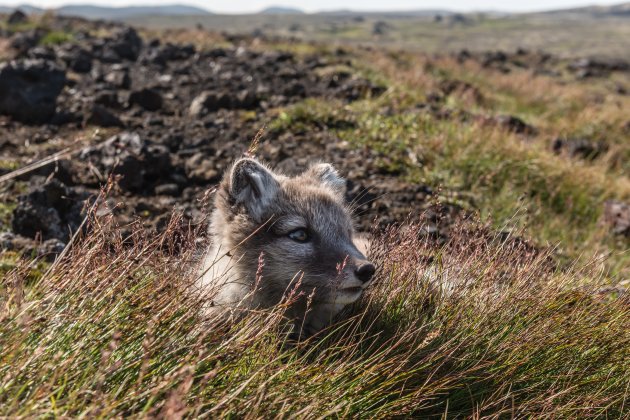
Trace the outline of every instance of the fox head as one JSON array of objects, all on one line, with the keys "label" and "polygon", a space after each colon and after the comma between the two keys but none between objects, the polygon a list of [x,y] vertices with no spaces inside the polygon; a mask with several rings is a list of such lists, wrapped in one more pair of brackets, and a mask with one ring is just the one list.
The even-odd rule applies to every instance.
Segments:
[{"label": "fox head", "polygon": [[235,162],[225,175],[217,193],[211,229],[213,240],[232,253],[231,258],[240,281],[257,288],[251,292],[254,306],[271,306],[280,302],[289,294],[297,298],[291,314],[307,333],[312,333],[323,327],[346,306],[358,300],[374,275],[376,268],[356,246],[353,240],[355,233],[350,212],[345,203],[345,181],[331,165],[323,163],[313,165],[299,176],[289,177],[276,173],[255,159],[244,158]]}]

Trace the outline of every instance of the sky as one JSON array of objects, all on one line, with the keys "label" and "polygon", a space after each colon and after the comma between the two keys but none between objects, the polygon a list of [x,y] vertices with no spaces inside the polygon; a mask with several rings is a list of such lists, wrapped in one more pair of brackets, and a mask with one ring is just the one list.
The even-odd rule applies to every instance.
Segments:
[{"label": "sky", "polygon": [[436,9],[444,9],[463,12],[480,10],[491,11],[510,11],[519,12],[545,10],[594,5],[608,5],[621,3],[625,0],[608,1],[588,0],[584,1],[576,0],[507,0],[406,0],[296,0],[290,1],[284,0],[223,0],[219,1],[207,0],[31,0],[0,0],[0,5],[14,6],[20,4],[31,4],[39,7],[52,8],[68,4],[86,3],[104,6],[155,5],[162,4],[174,4],[178,3],[199,6],[214,12],[237,13],[256,12],[270,6],[281,6],[296,7],[309,12],[328,10],[348,9],[366,11]]}]

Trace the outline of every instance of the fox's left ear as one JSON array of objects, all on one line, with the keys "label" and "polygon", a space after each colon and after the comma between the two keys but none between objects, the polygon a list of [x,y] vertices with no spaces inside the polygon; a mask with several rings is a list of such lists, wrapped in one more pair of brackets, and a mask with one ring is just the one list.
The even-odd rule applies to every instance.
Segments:
[{"label": "fox's left ear", "polygon": [[269,169],[255,159],[244,158],[237,161],[233,166],[227,179],[223,183],[226,190],[234,203],[245,208],[254,219],[262,221],[271,202],[277,195],[280,189],[280,186],[275,174]]},{"label": "fox's left ear", "polygon": [[319,163],[311,166],[304,174],[305,177],[318,180],[323,185],[331,189],[342,198],[345,196],[346,190],[346,180],[340,176],[336,169],[331,165],[327,163]]}]

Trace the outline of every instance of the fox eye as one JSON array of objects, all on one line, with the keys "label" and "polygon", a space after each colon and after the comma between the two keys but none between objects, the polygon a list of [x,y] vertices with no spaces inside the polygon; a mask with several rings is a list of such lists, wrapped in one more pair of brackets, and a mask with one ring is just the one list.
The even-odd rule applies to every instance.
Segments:
[{"label": "fox eye", "polygon": [[293,231],[288,234],[288,237],[293,240],[297,242],[303,243],[309,241],[310,237],[306,229],[301,228]]}]

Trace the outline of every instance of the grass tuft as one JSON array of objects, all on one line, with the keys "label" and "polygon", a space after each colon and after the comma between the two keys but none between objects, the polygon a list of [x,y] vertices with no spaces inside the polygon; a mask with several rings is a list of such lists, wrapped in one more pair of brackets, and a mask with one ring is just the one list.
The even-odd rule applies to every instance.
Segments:
[{"label": "grass tuft", "polygon": [[630,345],[628,298],[600,296],[596,285],[600,279],[587,267],[559,271],[547,254],[511,237],[495,237],[484,227],[461,226],[446,245],[438,248],[419,238],[421,226],[392,227],[373,241],[372,258],[379,266],[376,282],[365,298],[348,313],[348,317],[306,342],[288,342],[282,308],[252,313],[233,325],[204,315],[202,297],[193,289],[195,252],[195,232],[174,218],[166,232],[156,237],[136,232],[129,238],[123,238],[108,220],[95,220],[88,232],[38,282],[27,284],[28,270],[14,269],[4,276],[2,322],[0,326],[0,416],[193,416],[234,417],[301,416],[380,417],[407,416],[594,416],[623,417],[630,379],[630,365],[625,352]]}]

